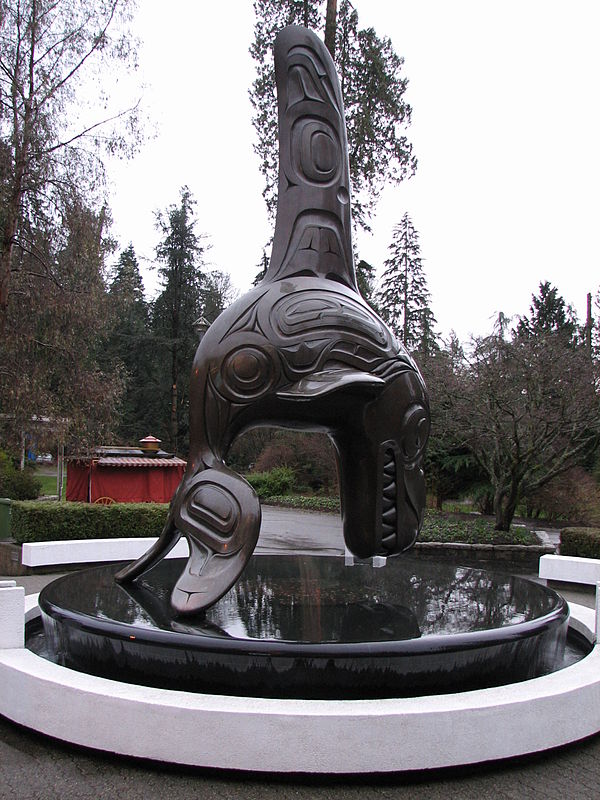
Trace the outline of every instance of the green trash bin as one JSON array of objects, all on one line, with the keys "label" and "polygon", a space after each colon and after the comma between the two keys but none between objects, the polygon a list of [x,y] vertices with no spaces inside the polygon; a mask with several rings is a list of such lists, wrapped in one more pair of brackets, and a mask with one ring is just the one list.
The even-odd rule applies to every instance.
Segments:
[{"label": "green trash bin", "polygon": [[10,539],[10,527],[11,505],[11,500],[7,498],[0,498],[0,540],[6,539]]}]

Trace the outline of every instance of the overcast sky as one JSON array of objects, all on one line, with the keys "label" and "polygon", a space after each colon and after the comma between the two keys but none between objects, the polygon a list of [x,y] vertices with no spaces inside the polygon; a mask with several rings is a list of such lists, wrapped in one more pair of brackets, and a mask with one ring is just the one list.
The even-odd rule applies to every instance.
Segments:
[{"label": "overcast sky", "polygon": [[[413,123],[407,131],[419,161],[416,176],[398,186],[385,189],[370,235],[358,238],[359,256],[381,269],[395,225],[407,210],[420,234],[422,254],[440,332],[445,335],[453,328],[462,339],[489,332],[498,313],[525,314],[541,280],[550,280],[584,320],[587,291],[596,294],[600,285],[597,250],[600,176],[600,112],[598,103],[600,6],[599,0],[502,0],[354,0],[361,27],[373,26],[380,36],[389,36],[397,53],[405,59],[404,72],[410,83],[405,97],[413,108]],[[255,71],[248,50],[253,34],[252,0],[215,3],[204,0],[142,0],[134,27],[142,41],[139,75],[146,85],[143,98],[156,135],[132,162],[112,166],[114,230],[122,249],[133,241],[150,295],[157,283],[149,269],[157,240],[153,212],[177,201],[179,188],[186,183],[197,200],[198,230],[208,234],[211,267],[230,272],[234,283],[243,292],[249,287],[270,229],[261,195],[262,182],[252,144],[251,109],[247,92]]]}]

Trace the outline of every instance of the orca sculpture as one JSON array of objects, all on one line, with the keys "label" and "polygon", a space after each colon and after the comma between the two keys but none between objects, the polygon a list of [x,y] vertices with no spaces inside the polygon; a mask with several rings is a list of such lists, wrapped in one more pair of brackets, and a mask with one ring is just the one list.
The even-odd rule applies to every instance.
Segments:
[{"label": "orca sculpture", "polygon": [[272,257],[262,282],[218,316],[200,343],[193,363],[190,396],[190,450],[186,473],[172,501],[166,526],[153,548],[116,575],[119,582],[132,581],[160,561],[183,534],[188,540],[191,555],[170,596],[173,608],[181,614],[197,612],[215,603],[237,580],[253,552],[259,535],[261,512],[258,497],[245,479],[225,466],[229,446],[238,435],[254,426],[269,425],[327,432],[334,445],[338,461],[344,538],[349,549],[359,557],[396,554],[413,545],[423,519],[425,490],[422,461],[430,426],[427,393],[417,366],[396,338],[358,293],[353,262],[348,155],[342,97],[333,61],[320,39],[306,28],[290,26],[279,33],[274,46],[279,115],[279,193]]}]

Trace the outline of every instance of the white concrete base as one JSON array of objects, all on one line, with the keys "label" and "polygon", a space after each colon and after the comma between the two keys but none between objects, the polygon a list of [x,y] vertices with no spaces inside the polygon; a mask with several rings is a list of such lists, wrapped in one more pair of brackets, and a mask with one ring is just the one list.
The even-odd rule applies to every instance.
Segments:
[{"label": "white concrete base", "polygon": [[14,580],[0,581],[0,649],[22,648],[24,644],[25,600],[24,588],[17,586]]},{"label": "white concrete base", "polygon": [[[272,772],[355,773],[415,770],[475,763],[532,753],[579,740],[600,730],[600,650],[597,645],[586,658],[566,669],[547,676],[502,687],[455,694],[403,699],[328,701],[230,697],[146,688],[90,676],[57,666],[22,648],[0,650],[0,713],[15,722],[64,741],[109,752],[187,765]],[[593,641],[594,611],[577,605],[571,605],[573,625]],[[27,598],[27,619],[38,613],[36,597]]]},{"label": "white concrete base", "polygon": [[[31,567],[55,565],[133,560],[138,558],[146,552],[156,540],[156,537],[103,539],[83,540],[60,540],[44,542],[26,543],[22,544],[22,564]],[[183,558],[189,556],[188,542],[182,537],[166,558]]]},{"label": "white concrete base", "polygon": [[600,580],[600,559],[583,558],[571,556],[545,555],[540,558],[539,567],[539,577],[550,580],[591,585],[596,585]]}]

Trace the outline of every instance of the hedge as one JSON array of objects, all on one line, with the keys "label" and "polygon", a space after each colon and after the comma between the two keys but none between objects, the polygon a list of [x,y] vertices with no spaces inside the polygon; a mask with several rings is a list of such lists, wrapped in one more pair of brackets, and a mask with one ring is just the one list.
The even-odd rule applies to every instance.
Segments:
[{"label": "hedge", "polygon": [[158,536],[163,528],[168,511],[168,505],[155,503],[142,503],[138,504],[116,503],[109,505],[70,502],[66,503],[23,501],[14,501],[11,505],[11,537],[19,543],[59,540]]},{"label": "hedge", "polygon": [[293,495],[277,495],[261,498],[265,505],[270,505],[296,509],[330,513],[340,513],[340,501],[338,497],[313,496]]},{"label": "hedge", "polygon": [[[166,519],[168,506],[164,504],[148,503],[138,504],[116,503],[106,506],[86,503],[62,502],[13,501],[11,507],[11,535],[18,543],[59,540],[159,536]],[[492,544],[537,544],[535,534],[522,528],[512,528],[509,534],[494,531],[493,520],[475,516],[470,519],[428,510],[419,541],[487,543]],[[600,557],[600,529],[570,528],[561,533],[561,554]],[[324,511],[339,511],[339,500],[335,498],[279,497],[269,497],[268,502],[299,508]],[[573,541],[584,541],[587,548],[568,549]]]},{"label": "hedge", "polygon": [[600,558],[600,529],[589,527],[573,527],[563,529],[560,534],[560,554],[564,555],[591,558]]},{"label": "hedge", "polygon": [[295,481],[295,475],[293,469],[286,467],[278,467],[266,472],[252,473],[245,475],[246,479],[254,489],[261,500],[272,496],[285,495],[294,487]]}]

